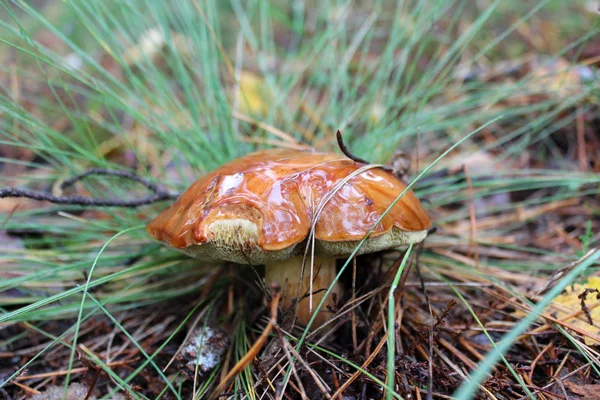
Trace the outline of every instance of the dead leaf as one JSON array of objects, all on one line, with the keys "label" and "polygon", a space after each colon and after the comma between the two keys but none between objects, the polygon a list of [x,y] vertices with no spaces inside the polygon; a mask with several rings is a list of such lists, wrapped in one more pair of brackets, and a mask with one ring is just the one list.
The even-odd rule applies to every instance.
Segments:
[{"label": "dead leaf", "polygon": [[[586,291],[590,293],[583,300],[589,311],[589,316],[594,324],[590,324],[585,313],[581,314],[577,317],[568,319],[565,322],[584,331],[596,336],[600,336],[600,307],[592,307],[598,303],[596,296],[593,292],[600,290],[600,277],[595,276],[589,278],[587,282],[582,284],[575,284],[567,288],[564,293],[556,297],[554,303],[558,305],[556,313],[556,318],[562,320],[570,315],[578,312],[582,310],[582,299],[580,296]],[[596,340],[584,336],[583,340],[588,345],[600,345]]]},{"label": "dead leaf", "polygon": [[569,390],[587,400],[600,400],[600,385],[594,384],[586,384],[580,385],[567,381],[563,382],[565,383],[569,389]]},{"label": "dead leaf", "polygon": [[263,78],[251,72],[246,71],[242,71],[239,77],[237,91],[237,96],[239,103],[239,109],[243,114],[258,115],[265,115],[268,113],[272,96],[271,95],[267,85]]}]

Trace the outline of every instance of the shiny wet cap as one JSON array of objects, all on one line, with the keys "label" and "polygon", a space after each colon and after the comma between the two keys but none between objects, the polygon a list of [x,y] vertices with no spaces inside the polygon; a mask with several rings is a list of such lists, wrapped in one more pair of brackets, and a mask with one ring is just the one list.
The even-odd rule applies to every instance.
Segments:
[{"label": "shiny wet cap", "polygon": [[[246,264],[263,264],[292,257],[305,249],[301,245],[307,238],[318,206],[340,181],[365,165],[336,154],[282,149],[271,149],[250,154],[228,163],[198,180],[187,189],[181,197],[147,226],[148,233],[155,238],[198,258],[217,259]],[[389,206],[407,186],[390,173],[378,168],[362,171],[340,187],[322,209],[315,227],[316,251],[318,255],[337,257],[348,256]],[[362,254],[423,241],[431,224],[429,217],[412,191],[408,191],[380,221],[357,254]]]}]

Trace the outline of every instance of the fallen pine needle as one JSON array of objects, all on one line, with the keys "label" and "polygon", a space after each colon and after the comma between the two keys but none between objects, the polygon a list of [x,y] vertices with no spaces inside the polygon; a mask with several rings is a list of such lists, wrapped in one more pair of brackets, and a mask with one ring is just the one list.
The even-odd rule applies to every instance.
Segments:
[{"label": "fallen pine needle", "polygon": [[[67,375],[68,370],[57,371],[37,374],[31,375],[24,375],[16,377],[14,381],[20,381],[32,379],[42,379],[47,378]],[[139,360],[139,357],[131,360],[115,362],[106,364],[106,366],[110,368],[130,364]],[[70,373],[73,374],[85,372],[89,371],[90,368],[84,367],[79,368],[70,369]]]},{"label": "fallen pine needle", "polygon": [[22,384],[18,382],[13,381],[12,383],[20,388],[26,392],[33,395],[37,395],[41,394],[41,392],[26,385]]}]

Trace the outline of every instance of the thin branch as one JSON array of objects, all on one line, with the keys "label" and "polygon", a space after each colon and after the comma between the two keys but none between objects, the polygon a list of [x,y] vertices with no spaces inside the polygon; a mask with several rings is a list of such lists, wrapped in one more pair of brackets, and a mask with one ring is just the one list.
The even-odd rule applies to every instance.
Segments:
[{"label": "thin branch", "polygon": [[152,194],[142,198],[129,200],[111,199],[98,199],[78,195],[66,196],[57,196],[48,192],[12,187],[0,189],[0,198],[15,197],[19,197],[28,198],[41,201],[48,201],[56,204],[90,206],[91,207],[115,207],[132,208],[150,204],[161,201],[174,199],[179,197],[180,193],[174,193],[160,189],[157,185],[145,179],[126,171],[99,169],[91,169],[74,177],[64,181],[59,187],[63,190],[73,185],[78,181],[83,179],[91,175],[115,176],[135,181],[150,190]]},{"label": "thin branch", "polygon": [[148,196],[144,198],[131,200],[97,199],[81,196],[55,196],[50,193],[19,188],[6,188],[0,190],[0,198],[13,197],[21,197],[44,201],[48,201],[57,204],[74,205],[78,205],[94,207],[117,207],[132,208],[178,197],[171,193],[166,192],[162,192]]}]

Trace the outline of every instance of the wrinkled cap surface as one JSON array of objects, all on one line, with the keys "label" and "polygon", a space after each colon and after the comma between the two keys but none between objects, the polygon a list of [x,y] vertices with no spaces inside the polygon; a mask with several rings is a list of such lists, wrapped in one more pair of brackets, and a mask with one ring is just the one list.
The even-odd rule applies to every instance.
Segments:
[{"label": "wrinkled cap surface", "polygon": [[[147,230],[153,237],[198,258],[219,259],[242,263],[263,264],[272,260],[285,259],[298,253],[308,235],[320,204],[339,182],[364,165],[337,154],[281,149],[271,149],[250,154],[228,163],[201,178],[191,185],[180,198],[148,225]],[[379,167],[362,172],[353,177],[337,191],[324,207],[317,220],[315,231],[317,253],[326,256],[347,256],[407,185]],[[408,191],[382,219],[360,250],[359,254],[422,241],[431,225],[431,221],[412,191]]]}]

